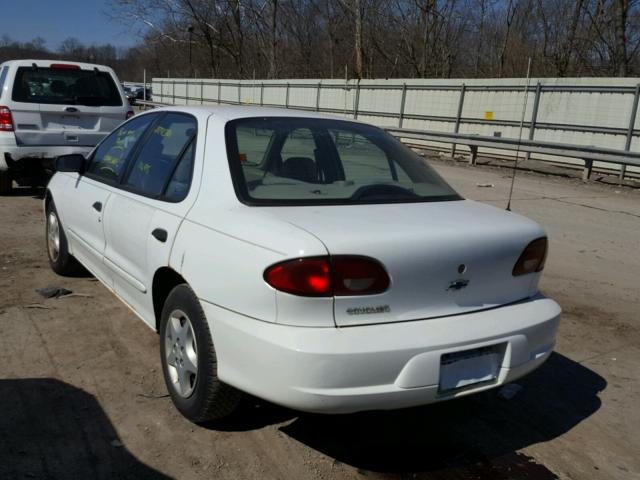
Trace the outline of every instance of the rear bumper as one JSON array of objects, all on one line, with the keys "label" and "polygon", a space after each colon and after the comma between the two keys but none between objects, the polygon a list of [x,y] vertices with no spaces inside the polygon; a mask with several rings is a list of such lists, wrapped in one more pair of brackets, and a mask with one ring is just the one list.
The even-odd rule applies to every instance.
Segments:
[{"label": "rear bumper", "polygon": [[14,167],[13,163],[25,160],[52,160],[59,156],[69,154],[81,154],[85,156],[91,152],[94,147],[90,146],[27,146],[17,145],[13,132],[0,132],[0,170],[7,170]]},{"label": "rear bumper", "polygon": [[[278,404],[305,411],[325,413],[345,413],[366,410],[402,408],[430,403],[485,390],[515,380],[540,366],[552,352],[561,312],[560,307],[552,300],[539,296],[519,303],[485,311],[448,317],[399,323],[342,328],[319,328],[297,327],[266,323],[245,317],[202,301],[210,325],[218,358],[218,374],[221,380],[247,392]],[[440,373],[440,358],[443,354],[491,345],[501,352],[497,378],[493,381],[443,393],[439,391]]]}]

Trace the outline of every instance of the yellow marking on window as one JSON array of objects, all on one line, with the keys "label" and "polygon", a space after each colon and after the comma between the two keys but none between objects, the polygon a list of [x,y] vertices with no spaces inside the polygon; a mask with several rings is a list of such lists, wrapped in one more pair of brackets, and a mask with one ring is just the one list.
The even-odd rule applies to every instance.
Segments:
[{"label": "yellow marking on window", "polygon": [[166,138],[170,138],[172,135],[172,131],[166,128],[159,126],[157,126],[154,131],[154,133],[158,134]]}]

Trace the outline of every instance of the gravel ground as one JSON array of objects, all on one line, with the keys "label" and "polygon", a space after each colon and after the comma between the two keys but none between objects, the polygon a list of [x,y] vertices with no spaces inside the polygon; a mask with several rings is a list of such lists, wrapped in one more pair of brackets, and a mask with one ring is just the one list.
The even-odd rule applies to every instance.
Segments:
[{"label": "gravel ground", "polygon": [[[555,176],[519,173],[512,208],[540,222],[549,232],[551,249],[542,284],[543,291],[560,302],[564,310],[556,352],[540,370],[517,382],[524,388],[509,401],[492,391],[441,404],[393,412],[332,416],[303,414],[247,397],[238,415],[225,423],[198,427],[181,418],[167,397],[159,364],[158,337],[93,278],[58,278],[47,266],[42,209],[37,190],[19,189],[14,196],[0,198],[0,479],[38,478],[73,479],[213,478],[412,479],[640,479],[640,319],[640,255],[640,189],[590,184]],[[465,197],[505,207],[510,173],[503,169],[465,166],[439,161],[434,165]],[[34,289],[59,285],[82,295],[44,300]]]}]

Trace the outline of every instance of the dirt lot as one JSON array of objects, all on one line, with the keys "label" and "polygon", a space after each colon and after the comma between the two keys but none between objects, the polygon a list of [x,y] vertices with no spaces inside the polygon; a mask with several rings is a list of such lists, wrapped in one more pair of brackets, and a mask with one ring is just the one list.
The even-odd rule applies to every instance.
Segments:
[{"label": "dirt lot", "polygon": [[[524,388],[511,400],[500,399],[494,391],[447,403],[394,412],[331,416],[301,414],[247,397],[238,416],[223,424],[198,427],[183,419],[171,405],[161,377],[157,336],[93,278],[63,279],[49,271],[45,253],[41,204],[36,191],[24,190],[0,200],[0,479],[78,478],[281,479],[287,478],[528,479],[640,479],[640,280],[640,191],[532,174],[519,174],[513,210],[534,218],[548,230],[552,245],[542,286],[545,293],[559,301],[565,311],[556,352],[541,369],[517,383]],[[439,161],[437,168],[464,196],[504,207],[509,185],[506,170],[465,167]],[[44,300],[34,290],[46,286],[62,286],[84,295]]]}]

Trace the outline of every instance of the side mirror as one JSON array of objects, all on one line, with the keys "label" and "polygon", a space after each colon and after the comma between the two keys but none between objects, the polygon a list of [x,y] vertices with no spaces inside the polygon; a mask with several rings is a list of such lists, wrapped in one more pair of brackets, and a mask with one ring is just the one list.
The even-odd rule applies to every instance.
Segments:
[{"label": "side mirror", "polygon": [[55,165],[56,171],[64,172],[83,173],[85,164],[85,156],[78,154],[70,154],[66,155],[62,155],[56,158]]}]

